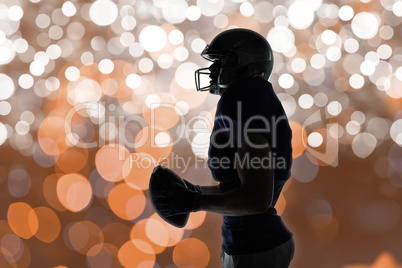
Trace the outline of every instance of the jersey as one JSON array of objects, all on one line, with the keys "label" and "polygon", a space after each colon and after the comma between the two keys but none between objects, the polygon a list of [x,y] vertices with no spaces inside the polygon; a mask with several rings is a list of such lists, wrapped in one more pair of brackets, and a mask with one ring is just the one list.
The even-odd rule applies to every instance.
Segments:
[{"label": "jersey", "polygon": [[237,165],[248,165],[253,164],[252,159],[237,159],[237,148],[241,141],[246,139],[249,133],[260,133],[267,139],[271,147],[270,155],[263,159],[260,164],[274,168],[274,186],[273,199],[269,208],[265,213],[245,216],[223,216],[222,233],[223,242],[222,247],[223,251],[229,255],[248,254],[269,250],[289,240],[293,235],[287,228],[276,211],[275,206],[285,182],[289,179],[292,160],[292,148],[291,144],[292,132],[285,112],[270,83],[262,78],[258,77],[248,77],[240,80],[231,85],[222,95],[218,102],[208,153],[208,165],[214,179],[219,182],[220,191],[225,192],[240,186],[241,182],[237,172]]}]

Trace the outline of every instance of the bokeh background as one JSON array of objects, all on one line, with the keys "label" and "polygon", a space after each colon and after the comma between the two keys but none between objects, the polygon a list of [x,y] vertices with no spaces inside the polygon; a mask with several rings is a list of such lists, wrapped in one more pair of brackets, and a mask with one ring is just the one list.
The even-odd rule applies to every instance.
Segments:
[{"label": "bokeh background", "polygon": [[228,28],[241,27],[255,30],[268,39],[274,52],[275,66],[270,80],[288,115],[293,131],[294,163],[291,177],[285,187],[277,205],[278,212],[294,235],[296,250],[292,267],[359,268],[402,267],[401,189],[402,185],[402,50],[401,46],[402,0],[325,1],[319,0],[270,1],[252,0],[126,0],[68,1],[46,0],[1,0],[0,8],[0,267],[220,267],[221,215],[203,212],[193,213],[186,227],[180,230],[163,222],[154,212],[149,200],[148,183],[150,172],[157,163],[165,164],[193,183],[215,185],[205,164],[208,143],[218,96],[195,91],[194,70],[210,65],[198,55],[215,35]]}]

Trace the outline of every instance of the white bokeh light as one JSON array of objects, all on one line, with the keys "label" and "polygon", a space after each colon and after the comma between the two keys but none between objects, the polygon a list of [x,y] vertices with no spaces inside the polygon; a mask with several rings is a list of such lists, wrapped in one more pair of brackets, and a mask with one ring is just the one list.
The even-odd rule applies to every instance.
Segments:
[{"label": "white bokeh light", "polygon": [[272,50],[276,52],[280,52],[282,53],[287,51],[294,47],[295,37],[292,31],[286,27],[282,26],[279,26],[272,28],[269,32],[267,37],[268,41],[271,46]]},{"label": "white bokeh light", "polygon": [[159,147],[163,148],[167,146],[168,146],[171,141],[170,136],[168,133],[164,132],[159,132],[155,137],[155,144]]},{"label": "white bokeh light", "polygon": [[146,105],[150,108],[154,109],[160,106],[161,102],[161,98],[156,94],[152,94],[148,95],[145,101]]},{"label": "white bokeh light", "polygon": [[223,0],[197,0],[197,5],[200,9],[202,14],[206,16],[214,16],[220,13],[224,7],[225,3],[225,1]]},{"label": "white bokeh light", "polygon": [[13,80],[8,76],[6,74],[0,73],[0,100],[5,100],[9,98],[13,95],[15,90],[15,86]]},{"label": "white bokeh light", "polygon": [[279,77],[278,82],[281,87],[287,89],[293,86],[294,82],[294,80],[293,76],[287,73],[286,73],[284,74],[283,74]]},{"label": "white bokeh light", "polygon": [[298,102],[300,107],[304,109],[308,109],[312,107],[314,103],[314,98],[309,94],[303,94],[299,97]]},{"label": "white bokeh light", "polygon": [[379,26],[379,23],[375,15],[371,13],[367,12],[361,12],[357,14],[356,14],[351,23],[353,33],[357,36],[362,39],[369,39],[373,37],[377,34]]},{"label": "white bokeh light", "polygon": [[351,87],[355,89],[359,89],[363,87],[364,83],[364,77],[362,75],[358,74],[353,74],[349,79],[349,83]]},{"label": "white bokeh light", "polygon": [[146,26],[141,32],[139,36],[139,41],[143,48],[148,51],[151,52],[156,52],[162,50],[165,46],[167,42],[167,37],[166,33],[162,28],[158,26],[150,25],[151,26]]},{"label": "white bokeh light", "polygon": [[313,133],[309,134],[307,139],[309,146],[314,147],[319,147],[323,142],[323,138],[321,134],[317,132],[311,132]]},{"label": "white bokeh light", "polygon": [[98,67],[100,72],[104,74],[110,74],[114,69],[114,62],[109,59],[104,59],[100,61]]},{"label": "white bokeh light", "polygon": [[348,21],[353,18],[354,12],[353,8],[351,6],[345,5],[339,9],[339,18],[344,21]]},{"label": "white bokeh light", "polygon": [[19,6],[16,5],[12,6],[8,9],[8,18],[12,21],[18,21],[23,17],[24,13],[23,9]]},{"label": "white bokeh light", "polygon": [[70,1],[67,1],[63,3],[62,7],[62,11],[65,16],[70,17],[74,16],[76,14],[77,10],[74,4]]},{"label": "white bokeh light", "polygon": [[137,88],[141,85],[142,81],[141,77],[137,74],[129,74],[126,78],[125,83],[126,81],[127,86],[133,89],[136,88]]},{"label": "white bokeh light", "polygon": [[165,20],[172,24],[178,24],[183,22],[186,18],[186,11],[188,7],[187,1],[183,0],[165,0],[166,6],[165,8],[162,8],[162,14]]},{"label": "white bokeh light", "polygon": [[78,68],[74,66],[71,66],[66,69],[65,74],[66,78],[70,81],[76,81],[78,80],[80,76],[80,72]]},{"label": "white bokeh light", "polygon": [[89,12],[90,17],[92,21],[96,24],[100,26],[106,26],[112,24],[117,18],[118,14],[118,10],[117,6],[113,1],[109,0],[96,0],[91,6]]},{"label": "white bokeh light", "polygon": [[34,83],[34,80],[32,76],[28,74],[23,74],[19,77],[18,82],[19,84],[22,88],[27,89],[32,87]]},{"label": "white bokeh light", "polygon": [[178,84],[182,87],[186,89],[191,89],[195,87],[194,76],[195,71],[200,67],[196,64],[191,62],[187,62],[182,64],[176,69],[175,76],[175,78]]},{"label": "white bokeh light", "polygon": [[339,115],[342,110],[342,105],[337,101],[331,101],[327,106],[327,112],[328,110],[329,114],[334,115],[334,116]]},{"label": "white bokeh light", "polygon": [[314,19],[314,11],[311,5],[306,4],[304,1],[298,0],[291,4],[288,10],[287,15],[289,19],[290,24],[296,29],[305,29],[309,27],[312,23]]}]

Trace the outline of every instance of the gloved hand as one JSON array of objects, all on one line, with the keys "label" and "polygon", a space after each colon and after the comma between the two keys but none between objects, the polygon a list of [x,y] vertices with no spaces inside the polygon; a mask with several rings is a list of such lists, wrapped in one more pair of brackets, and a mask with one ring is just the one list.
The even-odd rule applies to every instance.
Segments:
[{"label": "gloved hand", "polygon": [[184,179],[183,180],[186,185],[188,189],[199,193],[202,193],[201,187],[199,185],[195,185]]},{"label": "gloved hand", "polygon": [[200,192],[191,190],[183,187],[184,188],[174,191],[162,191],[158,193],[155,201],[155,205],[161,214],[162,213],[166,217],[198,211],[200,207],[200,200],[201,194]]}]

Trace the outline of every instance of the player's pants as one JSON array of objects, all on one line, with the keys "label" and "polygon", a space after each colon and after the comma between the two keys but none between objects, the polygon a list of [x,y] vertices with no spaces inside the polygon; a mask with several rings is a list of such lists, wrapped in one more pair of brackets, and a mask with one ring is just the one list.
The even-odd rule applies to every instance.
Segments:
[{"label": "player's pants", "polygon": [[262,252],[252,254],[236,255],[229,255],[223,252],[222,255],[223,264],[223,268],[268,268],[288,268],[292,259],[293,259],[295,248],[295,244],[293,238],[284,243],[270,250]]}]

